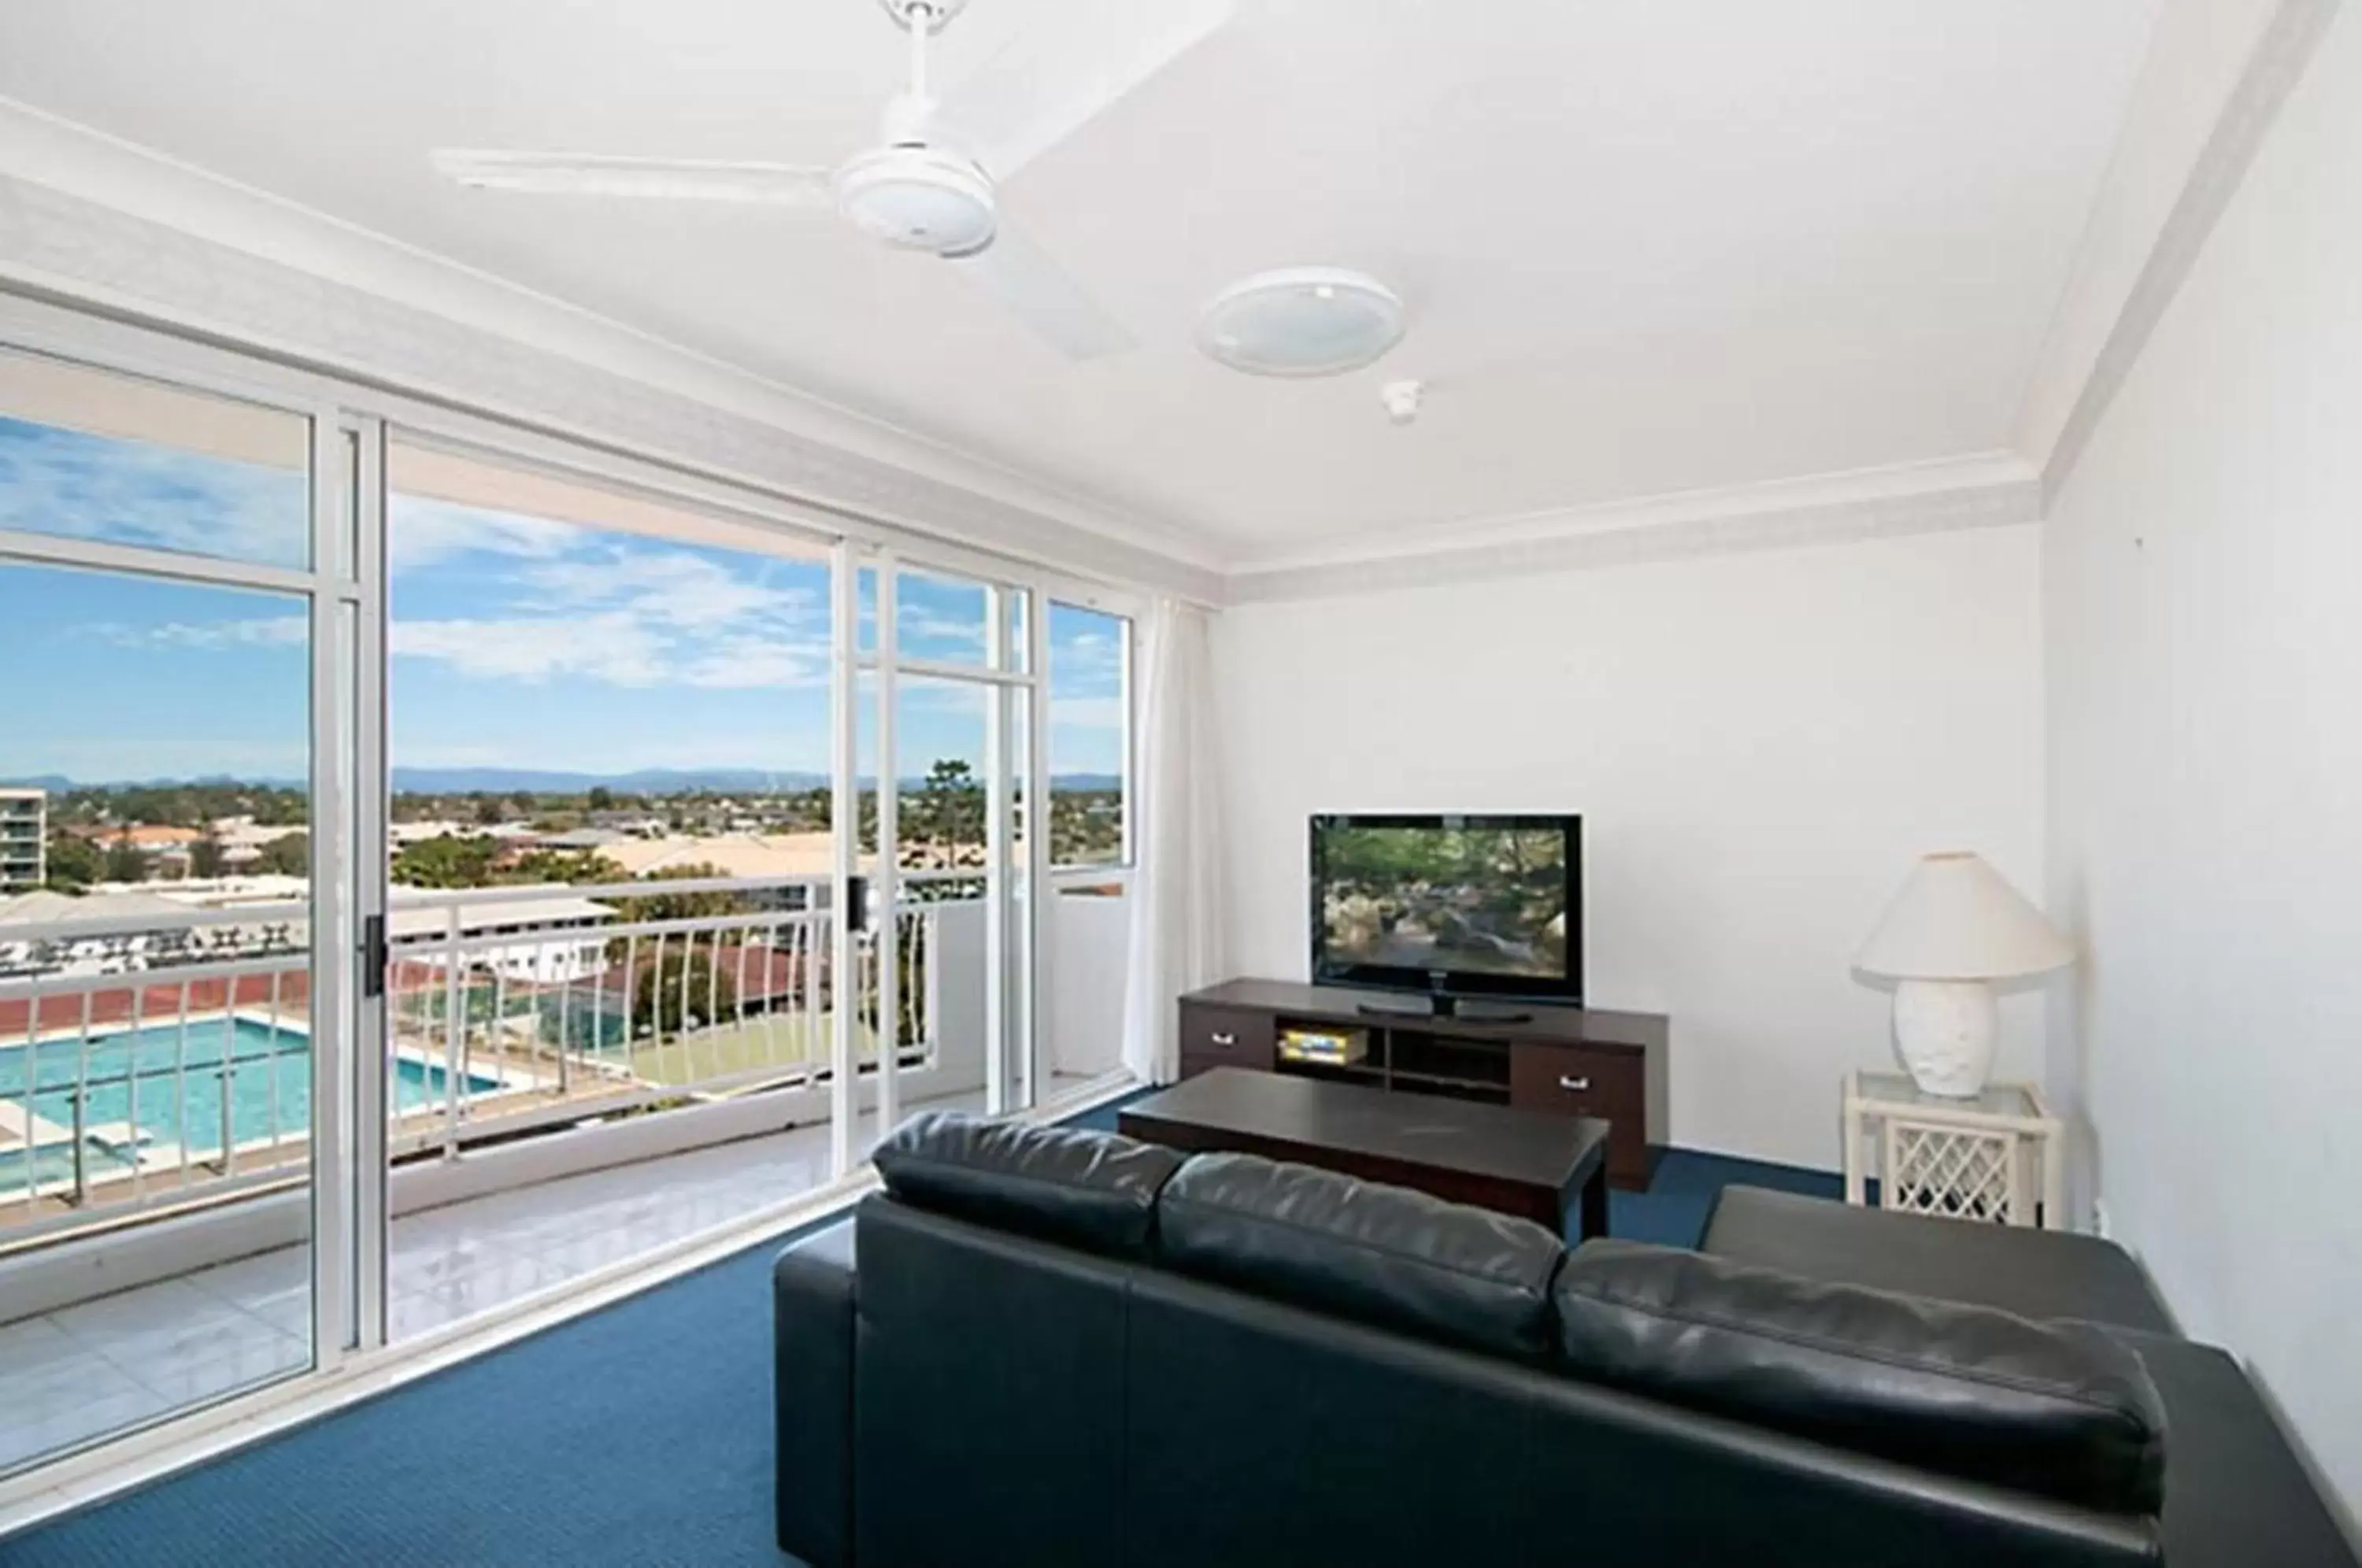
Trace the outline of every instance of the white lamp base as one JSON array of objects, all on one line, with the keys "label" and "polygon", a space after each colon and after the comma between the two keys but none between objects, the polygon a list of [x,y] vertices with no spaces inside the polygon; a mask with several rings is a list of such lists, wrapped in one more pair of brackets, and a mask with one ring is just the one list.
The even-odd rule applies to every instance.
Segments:
[{"label": "white lamp base", "polygon": [[1894,1029],[1900,1057],[1918,1087],[1927,1094],[1970,1099],[1981,1092],[1990,1074],[1995,1049],[1998,1008],[1989,981],[1904,979],[1898,983],[1894,998]]}]

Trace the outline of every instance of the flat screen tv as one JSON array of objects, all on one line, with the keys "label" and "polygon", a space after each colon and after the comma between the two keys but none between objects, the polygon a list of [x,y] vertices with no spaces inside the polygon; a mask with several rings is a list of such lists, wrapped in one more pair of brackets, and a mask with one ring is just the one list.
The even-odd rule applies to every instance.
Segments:
[{"label": "flat screen tv", "polygon": [[1580,817],[1570,815],[1316,815],[1310,837],[1312,970],[1316,982],[1424,993],[1436,1011],[1453,1011],[1460,998],[1493,998],[1581,1005],[1584,992]]}]

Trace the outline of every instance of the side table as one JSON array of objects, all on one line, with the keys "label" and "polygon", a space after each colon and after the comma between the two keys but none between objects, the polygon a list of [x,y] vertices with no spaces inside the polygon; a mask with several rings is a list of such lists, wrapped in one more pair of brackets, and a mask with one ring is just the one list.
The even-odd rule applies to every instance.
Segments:
[{"label": "side table", "polygon": [[2056,1229],[2065,1226],[2061,1129],[2036,1088],[2028,1084],[1992,1083],[1975,1099],[1926,1095],[1906,1074],[1857,1071],[1848,1074],[1844,1090],[1844,1169],[1847,1202],[1864,1204],[1867,1176],[1877,1177],[1882,1209],[1974,1220]]}]

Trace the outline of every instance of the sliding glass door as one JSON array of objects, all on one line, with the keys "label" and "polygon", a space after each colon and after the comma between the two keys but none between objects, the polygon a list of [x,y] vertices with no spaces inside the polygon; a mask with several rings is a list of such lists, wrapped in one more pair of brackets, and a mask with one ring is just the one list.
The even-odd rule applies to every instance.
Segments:
[{"label": "sliding glass door", "polygon": [[744,1172],[692,1187],[648,1162],[679,1152],[829,1120],[834,674],[831,549],[826,541],[625,481],[398,433],[387,457],[388,677],[387,966],[380,1035],[390,1231],[384,1283],[388,1338],[400,1342],[499,1309],[833,1177],[829,1132],[778,1139]]},{"label": "sliding glass door", "polygon": [[1116,1063],[1131,849],[1130,622],[1088,590],[950,548],[916,559],[774,496],[5,297],[0,302],[0,1502],[62,1455],[306,1373],[364,1370],[386,1349],[510,1313],[853,1175],[884,1131],[915,1109],[1023,1111]]},{"label": "sliding glass door", "polygon": [[206,392],[36,354],[0,350],[0,1474],[332,1361],[352,1338],[340,1302],[354,1255],[339,1114],[352,988],[349,855],[358,743],[350,709],[364,594],[353,551],[354,435],[334,412]]}]

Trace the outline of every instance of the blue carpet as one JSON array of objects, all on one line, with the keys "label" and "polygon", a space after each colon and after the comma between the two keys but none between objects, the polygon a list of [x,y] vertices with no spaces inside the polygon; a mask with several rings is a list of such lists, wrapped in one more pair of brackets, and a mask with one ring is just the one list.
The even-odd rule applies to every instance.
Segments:
[{"label": "blue carpet", "polygon": [[[782,1243],[773,1241],[615,1305],[126,1497],[0,1544],[5,1568],[170,1563],[303,1568],[346,1562],[442,1565],[521,1563],[792,1566],[773,1544],[768,1263]],[[1686,1246],[1696,1241],[1715,1193],[1734,1181],[1837,1197],[1836,1176],[1683,1151],[1667,1152],[1647,1192],[1612,1194],[1610,1229],[1617,1235]],[[1077,1119],[1078,1124],[1112,1127],[1113,1107]]]}]

